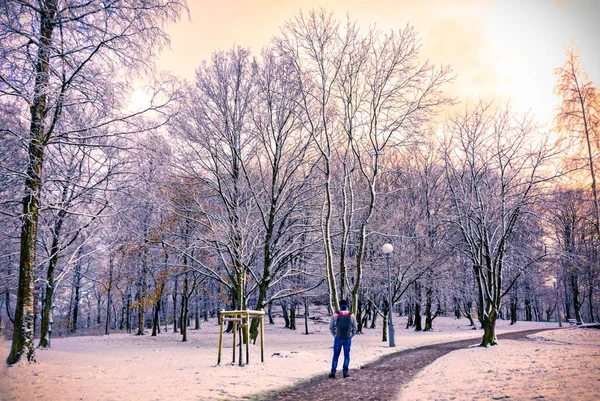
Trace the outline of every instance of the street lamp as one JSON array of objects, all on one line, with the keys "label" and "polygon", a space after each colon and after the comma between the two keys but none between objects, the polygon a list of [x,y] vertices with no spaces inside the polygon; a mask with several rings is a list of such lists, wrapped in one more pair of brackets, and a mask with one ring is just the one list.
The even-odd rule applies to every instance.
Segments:
[{"label": "street lamp", "polygon": [[393,251],[393,245],[387,243],[382,246],[382,250],[386,257],[387,274],[388,294],[388,320],[389,334],[388,338],[389,342],[389,347],[395,347],[394,334],[394,330],[392,318],[393,317],[392,304],[391,282],[390,269],[390,255]]}]

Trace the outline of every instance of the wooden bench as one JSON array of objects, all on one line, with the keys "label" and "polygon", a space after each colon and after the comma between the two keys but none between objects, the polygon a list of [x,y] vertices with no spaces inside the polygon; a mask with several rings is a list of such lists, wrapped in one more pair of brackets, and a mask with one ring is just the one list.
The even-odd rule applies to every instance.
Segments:
[{"label": "wooden bench", "polygon": [[570,326],[580,325],[583,323],[578,323],[576,319],[567,319],[568,322]]}]

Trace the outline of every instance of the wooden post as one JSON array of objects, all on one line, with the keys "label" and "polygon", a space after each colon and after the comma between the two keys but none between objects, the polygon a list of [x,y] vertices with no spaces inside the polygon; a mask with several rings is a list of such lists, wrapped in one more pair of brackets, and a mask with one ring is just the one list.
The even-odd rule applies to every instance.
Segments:
[{"label": "wooden post", "polygon": [[218,364],[220,364],[223,344],[223,324],[231,322],[233,326],[232,341],[233,339],[232,352],[232,363],[236,363],[236,342],[239,335],[238,362],[241,367],[243,363],[243,358],[242,349],[244,340],[246,347],[246,364],[249,364],[249,350],[250,328],[251,318],[258,318],[260,326],[261,356],[261,362],[264,362],[264,311],[238,310],[240,311],[221,311],[220,316],[219,346],[218,355]]},{"label": "wooden post", "polygon": [[248,310],[246,310],[245,317],[245,327],[246,357],[246,364],[250,363],[249,362],[249,343],[250,339],[249,337],[250,319]]},{"label": "wooden post", "polygon": [[221,361],[222,342],[223,334],[223,319],[220,319],[220,325],[219,340],[218,357],[218,361],[217,365],[219,365]]},{"label": "wooden post", "polygon": [[236,337],[237,327],[237,323],[235,320],[231,323],[233,323],[233,331],[232,329],[233,337],[233,344],[232,348],[233,350],[232,363],[235,363],[235,357],[236,359],[235,353],[236,355]]},{"label": "wooden post", "polygon": [[265,362],[264,361],[264,315],[260,317],[260,333],[261,351],[261,363]]},{"label": "wooden post", "polygon": [[239,366],[242,366],[242,353],[243,341],[242,324],[238,325],[239,335],[239,357],[238,362]]}]

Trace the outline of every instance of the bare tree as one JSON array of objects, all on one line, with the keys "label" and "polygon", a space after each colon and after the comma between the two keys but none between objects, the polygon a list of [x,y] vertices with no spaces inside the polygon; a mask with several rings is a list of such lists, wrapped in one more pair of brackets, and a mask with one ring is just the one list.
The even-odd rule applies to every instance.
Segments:
[{"label": "bare tree", "polygon": [[[430,64],[417,62],[420,47],[414,30],[410,27],[385,34],[373,28],[365,34],[361,34],[356,24],[349,21],[343,27],[330,13],[320,10],[300,15],[285,25],[281,35],[275,41],[276,50],[287,58],[293,67],[300,96],[300,106],[304,113],[304,126],[311,136],[320,158],[320,171],[323,177],[323,209],[321,226],[325,253],[325,267],[332,308],[337,308],[339,297],[345,297],[346,286],[350,289],[353,299],[352,308],[356,311],[363,272],[362,265],[368,234],[368,226],[377,204],[377,182],[381,172],[380,165],[385,149],[414,142],[418,130],[433,114],[437,107],[450,102],[441,94],[440,87],[450,80],[448,68],[439,70]],[[355,254],[353,284],[348,283],[347,253]],[[339,252],[339,289],[334,264],[335,252]],[[332,224],[339,217],[339,246],[334,246],[334,239],[338,234]],[[349,249],[351,241],[357,243],[356,249]]]},{"label": "bare tree", "polygon": [[[80,235],[91,227],[109,204],[105,193],[109,188],[109,182],[119,169],[119,163],[112,160],[102,149],[95,146],[83,147],[60,143],[47,149],[46,156],[47,163],[44,190],[42,194],[43,206],[40,215],[43,224],[46,219],[49,226],[49,238],[42,237],[40,241],[47,254],[47,264],[44,302],[39,347],[50,347],[50,338],[54,297],[57,283],[54,277],[62,257],[69,257],[68,247],[74,255],[84,242],[76,243]],[[67,269],[71,269],[76,263],[76,258],[63,266],[60,274],[64,277]]]},{"label": "bare tree", "polygon": [[[356,161],[356,169],[360,174],[355,186],[364,186],[364,190],[357,192],[368,194],[366,202],[356,205],[361,212],[352,218],[357,226],[358,238],[355,267],[356,271],[352,294],[354,307],[356,307],[363,272],[362,262],[367,240],[369,223],[377,204],[377,186],[386,149],[398,149],[415,143],[418,139],[418,133],[434,114],[438,107],[451,102],[441,92],[441,86],[450,80],[448,67],[439,70],[430,64],[417,62],[420,47],[414,29],[408,28],[387,34],[372,29],[357,45],[355,26],[348,26],[346,59],[338,78],[340,90],[340,101],[344,110],[342,127],[348,138],[348,143]],[[355,195],[356,200],[364,197]]]},{"label": "bare tree", "polygon": [[177,156],[180,173],[196,194],[186,208],[193,208],[195,216],[204,216],[197,223],[205,226],[206,233],[199,238],[217,255],[219,266],[225,270],[226,277],[221,276],[215,266],[195,258],[196,268],[235,292],[235,301],[238,308],[246,308],[246,281],[249,266],[255,254],[256,226],[251,216],[255,211],[244,177],[243,166],[250,163],[249,159],[254,157],[248,131],[250,104],[254,89],[252,81],[253,62],[248,51],[239,47],[229,51],[214,54],[210,63],[205,63],[197,71],[195,87],[188,89],[186,101],[170,128],[171,132],[180,144]]},{"label": "bare tree", "polygon": [[300,99],[300,106],[303,111],[303,125],[312,138],[320,158],[320,166],[324,192],[322,208],[321,227],[325,258],[325,273],[328,285],[329,305],[332,310],[339,309],[338,286],[333,264],[332,223],[334,216],[333,203],[332,164],[337,141],[335,128],[337,111],[335,107],[335,83],[342,66],[345,43],[339,31],[339,24],[331,14],[322,9],[318,11],[311,11],[306,15],[302,13],[284,26],[280,37],[275,39],[275,50],[286,58],[293,68],[292,72],[296,78]]},{"label": "bare tree", "polygon": [[[258,286],[256,309],[261,309],[274,299],[269,297],[269,288],[284,277],[301,274],[302,266],[293,266],[295,261],[312,242],[306,239],[314,229],[311,223],[314,219],[315,202],[311,200],[314,194],[312,175],[315,164],[310,152],[310,138],[302,128],[298,87],[289,73],[291,66],[283,59],[270,50],[264,50],[260,62],[254,65],[254,71],[256,91],[251,107],[251,133],[257,156],[250,165],[243,164],[244,177],[254,199],[261,224],[262,266],[250,267],[250,272],[256,283],[250,289],[250,293]],[[254,320],[251,329],[251,336],[255,340],[258,333],[258,321]],[[284,296],[286,292],[278,292],[277,297]],[[294,293],[290,289],[287,294]]]},{"label": "bare tree", "polygon": [[[565,283],[566,295],[568,301],[565,306],[567,318],[572,317],[571,312],[574,312],[574,317],[580,324],[582,321],[582,307],[585,296],[582,292],[582,286],[585,282],[584,278],[588,276],[591,280],[588,290],[588,294],[594,294],[594,282],[597,278],[597,270],[591,267],[595,265],[597,244],[593,210],[593,197],[584,189],[559,188],[552,196],[546,208],[550,225],[550,234],[557,249],[557,255],[556,262],[562,277],[556,277]],[[588,305],[590,309],[590,321],[594,321],[594,297],[590,295]]]},{"label": "bare tree", "polygon": [[[447,142],[445,152],[446,173],[454,215],[452,219],[460,239],[459,249],[471,262],[475,273],[479,297],[479,319],[484,330],[481,346],[497,345],[495,325],[503,297],[507,294],[526,268],[545,256],[545,245],[535,236],[528,239],[535,244],[535,253],[521,255],[518,243],[511,242],[517,229],[522,236],[527,227],[521,223],[525,216],[534,212],[533,207],[539,199],[550,177],[548,171],[544,170],[552,155],[547,143],[528,117],[516,118],[508,108],[493,111],[491,104],[480,104],[451,119],[446,128]],[[505,283],[505,274],[508,269],[512,272]]]},{"label": "bare tree", "polygon": [[598,146],[600,139],[600,93],[596,85],[591,81],[580,63],[579,56],[575,49],[572,47],[566,50],[567,60],[563,66],[556,69],[555,73],[559,79],[554,91],[561,99],[560,107],[556,116],[556,123],[559,131],[563,133],[563,139],[568,148],[575,149],[575,153],[571,155],[576,168],[585,165],[591,179],[591,189],[593,197],[593,213],[597,234],[600,240],[600,210],[599,205],[596,167],[597,163]]}]

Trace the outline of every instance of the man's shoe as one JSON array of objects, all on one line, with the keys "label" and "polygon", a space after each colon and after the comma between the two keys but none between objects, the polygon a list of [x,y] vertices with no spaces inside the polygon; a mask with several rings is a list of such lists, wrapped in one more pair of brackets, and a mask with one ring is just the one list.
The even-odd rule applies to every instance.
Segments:
[{"label": "man's shoe", "polygon": [[335,373],[330,373],[328,377],[331,378],[335,378],[336,377]]},{"label": "man's shoe", "polygon": [[350,376],[349,373],[343,373],[343,378],[346,378]]}]

